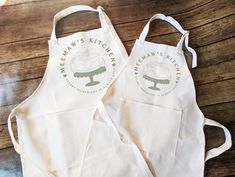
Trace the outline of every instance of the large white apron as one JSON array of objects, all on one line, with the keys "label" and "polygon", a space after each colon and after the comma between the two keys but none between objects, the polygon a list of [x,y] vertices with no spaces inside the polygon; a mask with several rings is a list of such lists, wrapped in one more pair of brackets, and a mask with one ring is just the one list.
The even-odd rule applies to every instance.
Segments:
[{"label": "large white apron", "polygon": [[[114,81],[125,65],[128,57],[126,52],[111,23],[101,7],[94,9],[88,6],[73,6],[56,14],[54,18],[53,29],[49,42],[49,59],[45,74],[39,86],[32,95],[12,110],[8,120],[8,126],[11,138],[15,149],[21,156],[24,177],[105,177],[149,177],[150,171],[146,171],[147,165],[140,153],[135,145],[130,146],[120,139],[119,135],[106,116],[101,116],[98,114],[105,115],[102,105],[100,101],[110,85]],[[87,11],[98,12],[101,23],[101,28],[88,31],[80,32],[61,38],[57,38],[55,32],[56,23],[62,18],[77,11]],[[11,119],[16,116],[18,136],[18,143],[16,140],[12,131]]]},{"label": "large white apron", "polygon": [[[139,38],[135,43],[133,48],[127,65],[124,70],[114,83],[104,99],[104,104],[110,117],[113,121],[120,133],[136,144],[141,151],[153,175],[159,177],[203,177],[205,161],[218,155],[225,151],[231,147],[231,137],[229,132],[225,127],[214,121],[204,117],[196,102],[194,83],[186,62],[182,49],[183,43],[188,51],[192,53],[192,66],[196,68],[197,62],[197,56],[194,50],[188,46],[188,39],[189,33],[182,28],[179,23],[171,17],[160,14],[156,14],[149,20]],[[182,37],[177,46],[172,46],[145,41],[149,28],[150,22],[156,19],[161,19],[173,25],[178,31],[182,33]],[[203,128],[206,125],[219,127],[224,130],[225,136],[225,143],[221,146],[204,153],[205,149],[205,138]],[[112,92],[113,97],[109,97]]]}]

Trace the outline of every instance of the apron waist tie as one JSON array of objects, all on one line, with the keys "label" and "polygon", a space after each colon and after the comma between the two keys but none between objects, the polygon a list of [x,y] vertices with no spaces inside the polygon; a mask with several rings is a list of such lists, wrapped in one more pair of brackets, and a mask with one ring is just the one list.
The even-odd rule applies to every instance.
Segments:
[{"label": "apron waist tie", "polygon": [[221,154],[227,150],[230,149],[230,148],[232,145],[231,135],[228,129],[219,123],[213,120],[206,118],[205,119],[205,125],[218,127],[223,129],[225,136],[225,140],[224,144],[223,144],[220,146],[216,148],[214,148],[210,150],[206,153],[205,160],[205,162],[210,159],[215,157]]},{"label": "apron waist tie", "polygon": [[12,122],[11,122],[14,117],[18,118],[17,117],[15,109],[13,109],[10,114],[8,118],[8,129],[10,136],[11,139],[16,152],[24,158],[28,160],[31,163],[44,175],[46,176],[44,177],[57,177],[50,172],[45,169],[44,169],[41,167],[30,158],[26,154],[22,149],[22,148],[17,141],[14,135],[14,133],[12,129]]}]

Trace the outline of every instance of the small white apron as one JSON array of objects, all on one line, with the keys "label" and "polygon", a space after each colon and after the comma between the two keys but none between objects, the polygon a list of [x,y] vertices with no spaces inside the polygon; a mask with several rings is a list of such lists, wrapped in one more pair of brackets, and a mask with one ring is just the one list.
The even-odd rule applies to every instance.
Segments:
[{"label": "small white apron", "polygon": [[[135,143],[141,151],[153,175],[159,177],[203,177],[205,161],[219,155],[231,147],[231,136],[229,132],[225,127],[214,121],[204,117],[197,104],[194,83],[186,62],[182,49],[183,43],[188,51],[192,53],[192,66],[196,68],[197,62],[197,56],[194,50],[188,46],[188,39],[189,33],[182,28],[178,22],[171,17],[160,14],[155,14],[149,21],[144,28],[139,38],[135,43],[128,61],[127,65],[124,70],[114,83],[104,99],[104,104],[110,117],[118,128],[119,132]],[[182,33],[182,37],[177,46],[172,46],[145,41],[149,28],[150,22],[156,19],[161,19],[173,25],[178,31]],[[209,150],[205,155],[205,137],[203,129],[205,125],[214,126],[222,128],[225,134],[225,143],[219,147]],[[109,92],[115,93],[111,99]]]},{"label": "small white apron", "polygon": [[[124,67],[128,57],[126,52],[110,21],[101,7],[94,9],[88,6],[73,6],[56,14],[54,18],[53,29],[49,42],[49,59],[45,74],[40,84],[33,94],[15,108],[14,108],[9,116],[8,123],[9,132],[15,149],[21,156],[23,172],[23,177],[105,177],[149,177],[146,163],[135,145],[130,146],[121,140],[113,124],[108,120],[104,110],[103,105],[100,101],[111,84],[116,78]],[[83,32],[79,32],[62,38],[56,38],[55,29],[57,21],[68,15],[79,11],[85,11],[98,12],[101,23],[101,28]],[[16,116],[18,136],[18,143],[16,140],[13,133],[11,125],[11,119]]]}]

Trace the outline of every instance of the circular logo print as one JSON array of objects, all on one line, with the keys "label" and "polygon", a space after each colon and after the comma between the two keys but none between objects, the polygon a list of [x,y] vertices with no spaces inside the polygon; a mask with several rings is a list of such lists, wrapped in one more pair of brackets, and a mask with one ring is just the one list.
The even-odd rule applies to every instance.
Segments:
[{"label": "circular logo print", "polygon": [[178,84],[180,79],[180,70],[179,66],[175,60],[171,57],[168,54],[164,59],[161,52],[152,52],[144,56],[137,60],[135,64],[134,71],[136,82],[145,93],[153,95],[162,96],[169,94]]},{"label": "circular logo print", "polygon": [[[70,86],[74,88],[78,91],[84,93],[95,93],[102,90],[107,87],[111,83],[114,78],[115,74],[115,63],[116,61],[113,53],[106,43],[104,43],[100,40],[91,38],[88,40],[83,39],[77,41],[75,46],[71,46],[67,47],[67,51],[65,50],[61,58],[60,67],[60,71],[63,77]],[[95,42],[98,40],[100,42]]]}]

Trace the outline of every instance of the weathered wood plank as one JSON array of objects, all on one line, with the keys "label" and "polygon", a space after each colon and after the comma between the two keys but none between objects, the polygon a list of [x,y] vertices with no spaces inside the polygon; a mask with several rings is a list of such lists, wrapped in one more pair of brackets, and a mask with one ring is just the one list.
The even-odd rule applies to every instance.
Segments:
[{"label": "weathered wood plank", "polygon": [[220,63],[216,65],[212,65],[207,67],[200,68],[196,68],[192,70],[193,80],[194,78],[195,85],[199,85],[214,82],[221,81],[223,80],[235,78],[235,58],[232,60]]},{"label": "weathered wood plank", "polygon": [[[189,36],[190,40],[189,42],[191,47],[195,48],[200,47],[211,44],[226,39],[231,38],[235,36],[235,32],[234,28],[235,24],[234,19],[235,21],[235,15],[232,15],[227,17],[202,26],[194,28],[195,29],[190,30],[190,34]],[[160,35],[162,36],[154,36],[148,37],[147,41],[156,42],[162,41],[165,43],[176,46],[177,42],[175,42],[179,40],[179,33],[173,33],[166,36]]]},{"label": "weathered wood plank", "polygon": [[196,86],[197,96],[198,105],[203,106],[214,104],[223,103],[233,101],[235,101],[235,79],[229,79],[231,80],[226,80],[218,82],[207,84]]},{"label": "weathered wood plank", "polygon": [[[4,125],[0,125],[0,149],[7,148],[7,147],[11,147],[12,145],[12,144],[8,130],[8,128],[6,124]],[[17,137],[17,135],[16,122],[13,122],[12,124],[12,128],[15,134],[16,139]]]},{"label": "weathered wood plank", "polygon": [[48,57],[41,57],[37,58],[26,60],[15,62],[3,64],[0,64],[0,85],[2,84],[14,82],[18,81],[31,79],[41,77],[44,75],[46,67],[48,61]]},{"label": "weathered wood plank", "polygon": [[[2,45],[0,45],[0,63],[10,62],[15,61],[32,58],[48,55],[48,51],[47,38],[40,38],[38,39],[30,40]],[[198,40],[197,39],[200,35],[204,36],[204,43],[199,43],[196,47],[207,45],[214,42],[223,40],[229,37],[223,34],[227,33],[231,36],[235,36],[234,32],[235,24],[234,20],[235,18],[235,14],[234,16],[228,17],[204,26],[191,30],[191,31],[190,40],[190,44],[194,47]],[[138,29],[138,24],[129,24],[129,26],[124,26],[120,25],[116,28],[119,33],[121,38],[125,43],[125,45],[129,53],[133,45],[133,41],[129,41],[125,42],[125,40],[128,34],[133,32],[134,29],[130,30],[128,27],[133,26]],[[180,37],[179,33],[176,34],[174,33],[172,34],[148,38],[149,41],[167,43],[172,45],[176,45]],[[202,50],[202,55],[199,55],[199,57],[205,57],[209,51],[207,50],[212,50],[215,46]],[[206,35],[208,29],[213,29],[214,33],[210,35]],[[221,56],[221,52],[215,51],[209,53],[212,54],[216,54]],[[135,40],[139,35],[138,33],[129,40]],[[228,51],[234,52],[230,47],[223,52],[228,53]],[[235,41],[229,41],[226,43],[233,45]],[[158,34],[157,30],[155,35],[159,35]],[[221,48],[224,46],[220,46],[220,50]],[[166,27],[168,30],[169,26],[168,24],[168,28]]]},{"label": "weathered wood plank", "polygon": [[234,177],[235,175],[235,167],[234,169],[235,163],[235,150],[231,150],[226,152],[220,156],[208,161],[206,164],[205,173],[205,177]]},{"label": "weathered wood plank", "polygon": [[[162,12],[166,14],[172,14],[185,28],[190,29],[190,45],[197,49],[199,67],[191,71],[195,80],[198,102],[207,117],[214,119],[227,126],[232,133],[233,142],[235,139],[235,91],[234,68],[235,48],[235,14],[235,1],[216,0],[212,2],[209,1],[195,0],[188,2],[182,0],[172,1],[161,1],[157,2],[152,0],[143,1],[139,0],[133,0],[121,1],[111,0],[107,1],[101,0],[96,1],[86,0],[81,0],[79,3],[87,2],[95,8],[98,3],[106,8],[109,15],[129,52],[133,44],[133,40],[137,38],[148,18],[155,12]],[[79,4],[74,0],[48,0],[48,2],[27,2],[31,0],[21,0],[17,2],[14,0],[9,0],[9,4],[5,8],[0,7],[0,43],[10,43],[8,44],[0,45],[0,63],[5,63],[0,65],[0,85],[0,98],[0,107],[0,149],[12,146],[8,133],[6,123],[6,119],[9,113],[12,108],[31,94],[37,87],[45,70],[48,56],[47,42],[54,13],[72,4]],[[233,146],[231,150],[220,156],[206,163],[206,168],[205,177],[235,177],[235,147]],[[85,15],[80,14],[70,17],[58,24],[58,33],[62,36],[81,30],[90,29],[100,25],[95,14],[89,14],[89,17],[96,17],[94,20],[90,19],[86,20],[88,24],[85,24]],[[19,157],[11,147],[10,149],[0,150],[0,177],[13,176],[22,177]],[[173,28],[169,28],[169,24],[156,22],[152,24],[151,31],[148,36],[148,40],[160,43],[167,43],[171,45],[175,45],[180,36]],[[223,143],[224,137],[223,132],[219,129],[206,127],[207,149],[217,146]],[[53,9],[47,10],[50,4],[53,5]],[[3,17],[2,12],[8,14],[8,17]],[[13,123],[14,132],[17,126]],[[23,4],[12,5],[15,3],[21,3]],[[79,17],[84,20],[78,21]]]},{"label": "weathered wood plank", "polygon": [[234,169],[235,163],[235,150],[233,149],[232,149],[217,157],[206,162],[205,175],[205,177],[234,177],[235,173],[235,167]]},{"label": "weathered wood plank", "polygon": [[21,82],[17,83],[12,83],[4,85],[0,87],[0,104],[1,106],[5,106],[15,104],[17,104],[25,99],[30,95],[32,94],[39,84],[41,80],[41,78],[36,79],[28,80]]},{"label": "weathered wood plank", "polygon": [[[122,6],[133,4],[138,4],[143,1],[141,0],[128,0],[122,1],[110,0],[106,1],[98,0],[95,2],[92,3],[96,3],[98,6],[101,2],[102,3],[109,7]],[[59,1],[57,0],[7,0],[4,5],[4,6],[11,5],[17,5],[25,3],[32,3],[36,1],[50,1],[56,3],[54,2]],[[60,4],[61,3],[70,2],[75,4],[72,5],[77,5],[77,2],[72,0],[59,0]],[[80,3],[85,3],[84,4],[88,1],[84,1],[82,2],[80,0]],[[145,2],[149,2],[153,0],[145,0]],[[207,3],[209,2],[204,2]],[[195,5],[197,5],[196,3]],[[192,7],[193,9],[193,6]]]},{"label": "weathered wood plank", "polygon": [[[203,55],[207,58],[212,58],[215,62],[220,64],[206,67],[193,69],[192,73],[197,86],[198,84],[220,81],[225,79],[229,79],[235,77],[235,73],[233,72],[235,69],[235,60],[231,60],[227,61],[228,60],[227,56],[235,58],[235,52],[232,47],[235,42],[235,38],[232,39],[226,40],[218,43],[212,44],[213,47],[207,46],[205,50],[204,47],[199,48],[198,53],[199,59],[201,54],[204,54],[204,51],[214,47],[215,47],[218,51],[219,48],[221,52],[217,52],[219,56],[219,60],[218,62],[214,52],[208,52],[207,55]],[[0,84],[4,84],[28,79],[38,78],[43,76],[48,60],[48,56],[36,58],[20,61],[10,63],[0,64]],[[227,53],[223,56],[221,53]],[[226,62],[219,63],[222,61],[226,61]],[[231,49],[226,50],[230,47]],[[223,46],[227,46],[226,48]],[[204,62],[204,57],[203,60]]]},{"label": "weathered wood plank", "polygon": [[[38,58],[37,58],[26,60],[15,62],[3,64],[0,64],[0,84],[5,84],[13,82],[32,79],[42,77],[44,74],[46,66],[48,61],[48,57],[40,57]],[[233,72],[235,69],[235,60],[228,60],[230,61],[223,62],[216,65],[212,65],[207,67],[199,67],[192,70],[192,74],[196,85],[198,85],[212,82],[235,78],[235,73]],[[235,54],[234,50],[231,50],[232,54],[235,59]],[[226,43],[221,42],[218,45],[224,46]],[[209,52],[208,54],[212,54],[214,57],[214,53]],[[227,59],[226,55],[224,59],[222,60],[227,60]],[[223,50],[220,51],[223,53]],[[203,46],[201,49],[203,50]],[[234,40],[235,42],[235,37]]]},{"label": "weathered wood plank", "polygon": [[6,124],[7,123],[7,119],[11,111],[16,105],[10,105],[6,106],[0,107],[0,125]]},{"label": "weathered wood plank", "polygon": [[[218,21],[221,19],[226,18],[226,19],[227,20],[220,23],[220,29],[222,30],[227,27],[224,26],[227,25],[234,25],[234,21],[235,17],[225,18],[228,16],[233,15],[235,10],[229,9],[225,9],[221,7],[216,6],[215,5],[216,9],[211,8],[211,4],[209,4],[194,10],[179,14],[177,14],[173,16],[185,29],[190,30],[190,37],[195,36],[199,34],[197,31],[192,29],[197,28],[201,29],[200,32],[203,32],[204,36],[202,38],[206,36],[210,36],[210,31],[213,31],[214,29],[218,30],[218,22],[217,22],[215,26],[212,22]],[[122,40],[123,39],[128,40],[134,39],[139,36],[144,26],[147,22],[147,20],[142,21],[132,22],[131,25],[128,23],[123,24],[121,29],[120,27],[120,30],[117,25],[117,31],[120,35]],[[168,27],[170,26],[168,23],[156,20],[151,23],[150,33],[149,31],[148,37],[157,36],[164,34],[167,34],[172,33],[177,31],[172,27]],[[222,32],[217,34],[224,34],[222,33],[230,34],[230,31],[223,32],[223,30]],[[200,44],[194,43],[194,47],[200,46]],[[209,18],[202,17],[206,15],[211,17]],[[213,24],[212,28],[208,28],[210,23],[212,26]],[[200,13],[201,10],[207,12],[205,13]],[[217,13],[219,14],[215,15],[214,11],[219,12]],[[226,15],[222,13],[227,12]],[[206,8],[210,9],[209,12]],[[191,30],[195,31],[194,32],[193,34]],[[126,36],[122,37],[122,34]],[[227,24],[222,24],[226,22]],[[127,31],[131,33],[126,33]],[[199,27],[204,27],[205,28],[201,28]],[[197,41],[197,38],[194,40]],[[206,31],[204,30],[207,29]],[[210,29],[209,31],[207,30]],[[204,42],[207,40],[203,41]]]},{"label": "weathered wood plank", "polygon": [[33,58],[45,56],[48,56],[48,47],[47,38],[41,38],[39,39],[30,40],[26,41],[18,42],[2,45],[0,45],[0,63],[10,62]]},{"label": "weathered wood plank", "polygon": [[[235,79],[229,79],[231,80],[227,80],[215,83],[200,85],[196,87],[198,98],[198,102],[200,106],[202,106],[226,102],[233,101],[235,100]],[[39,84],[41,78],[37,78],[37,79],[28,80],[20,82],[13,83],[2,85],[2,87],[0,87],[0,106],[5,106],[19,103],[29,96],[36,88]]]},{"label": "weathered wood plank", "polygon": [[[208,24],[200,27],[200,24],[195,24],[197,25],[192,27],[196,28],[199,25],[198,29],[191,30],[190,41],[193,47],[197,47],[218,41],[229,37],[234,36],[234,30],[235,22],[234,24],[235,14],[234,16],[228,17],[213,23]],[[0,45],[0,63],[8,62],[18,60],[35,57],[44,56],[48,54],[47,43],[48,38],[39,38],[41,39],[36,39],[19,42],[4,45]],[[126,24],[116,25],[117,32],[120,34],[120,38],[124,41],[132,40],[137,39],[139,35],[142,28],[147,21],[142,21]],[[149,35],[149,37],[158,35],[159,37],[151,38],[152,41],[160,41],[169,43],[175,45],[179,35],[178,34],[174,34],[167,36],[159,36],[159,34],[168,33],[175,31],[172,27],[170,29],[169,24],[160,23],[162,24],[158,28],[158,26],[153,27]],[[189,19],[187,17],[180,20]],[[190,20],[185,21],[190,23]],[[210,35],[209,31],[212,31]],[[215,18],[211,20],[215,20]]]},{"label": "weathered wood plank", "polygon": [[[207,45],[212,44],[212,46],[207,47],[204,49],[198,49],[199,54],[199,58],[205,57],[207,59],[207,54],[214,55],[218,54],[221,59],[223,53],[227,54],[225,58],[230,58],[234,56],[235,51],[231,49],[234,44],[234,39],[225,41],[227,48],[221,45],[213,44],[212,43],[223,40],[233,36],[235,36],[235,15],[234,15],[211,23],[191,30],[190,39],[190,44],[194,47],[198,47]],[[18,42],[2,45],[0,45],[0,63],[11,62],[26,59],[44,56],[48,56],[48,49],[47,38],[41,38],[37,39]],[[129,40],[123,40],[127,38],[128,34],[134,33],[134,29],[130,30],[129,27],[132,26],[139,30],[138,23],[130,23],[128,26],[118,25],[116,29],[119,33],[121,38],[125,43],[125,45],[129,53],[133,45],[133,40],[137,39],[139,35],[138,33]],[[159,36],[157,30],[156,33],[149,36],[148,40],[153,42],[157,42],[166,43],[172,45],[176,45],[180,37],[180,33],[175,33],[167,35],[163,35]],[[202,37],[204,42],[198,42]],[[200,61],[199,59],[199,64],[203,63],[204,60]],[[168,28],[166,27],[165,29],[171,29],[167,23]],[[223,49],[224,52],[217,52]],[[212,31],[209,35],[209,31],[212,30]],[[152,29],[159,29],[157,27]],[[149,37],[153,35],[155,37]],[[214,59],[218,57],[214,56]]]},{"label": "weathered wood plank", "polygon": [[4,6],[3,5],[5,6],[14,5],[26,3],[38,1],[43,1],[41,0],[2,0],[1,2],[0,0],[0,5]]},{"label": "weathered wood plank", "polygon": [[23,177],[21,167],[20,156],[15,152],[14,148],[9,148],[1,150],[0,151],[0,177]]},{"label": "weathered wood plank", "polygon": [[[218,147],[224,143],[225,139],[224,133],[222,129],[217,127],[207,126],[207,124],[204,128],[204,130],[206,137],[206,151],[207,151],[215,147]],[[230,122],[222,125],[226,126],[231,133],[233,136],[233,134],[235,131],[235,124]],[[232,135],[232,141],[234,142],[235,139]],[[231,150],[235,150],[235,149],[232,148]],[[228,112],[227,110],[226,113]]]},{"label": "weathered wood plank", "polygon": [[231,60],[235,58],[235,52],[234,48],[235,44],[235,39],[234,37],[225,40],[204,46],[200,47],[196,49],[198,57],[198,65],[199,67],[203,66],[204,67],[209,66],[215,64],[221,63],[222,62]]},{"label": "weathered wood plank", "polygon": [[[142,1],[140,0],[127,0],[123,1],[109,0],[107,3],[107,6],[111,6],[112,7],[123,5],[127,5],[128,1],[131,5],[132,4],[140,3]],[[56,0],[7,0],[7,1],[5,0],[4,6],[11,5],[16,5],[25,3],[29,3],[29,2],[31,3],[37,1],[48,1],[55,2],[59,0]],[[75,5],[75,3],[78,4],[74,1],[68,0],[60,0],[59,1],[60,3],[64,2],[68,2],[69,1],[74,2]],[[96,1],[98,5],[99,2],[100,1]],[[146,0],[146,2],[148,1],[152,1],[150,0]],[[105,3],[106,3],[106,2],[102,2]],[[109,2],[111,1],[111,3]],[[85,1],[84,2],[85,4]]]},{"label": "weathered wood plank", "polygon": [[[2,33],[5,37],[0,39],[0,44],[29,39],[34,38],[49,36],[53,17],[54,14],[60,10],[72,4],[71,2],[65,3],[57,3],[57,1],[53,3],[53,9],[48,10],[48,6],[52,5],[50,1],[46,3],[40,2],[33,3],[30,5],[24,6],[24,4],[18,6],[13,8],[8,9],[8,5],[2,11],[2,19],[0,16],[0,24],[2,24]],[[166,14],[176,14],[183,11],[188,8],[189,9],[196,4],[201,4],[206,2],[196,0],[198,2],[191,1],[187,1],[179,0],[178,2],[174,1],[174,6],[169,5],[169,1],[163,1],[159,4],[154,1],[145,3],[134,4],[112,8],[113,7],[107,8],[107,11],[114,24],[124,23],[146,19],[147,19],[151,16],[148,14],[153,14],[157,12],[162,12]],[[217,0],[195,9],[195,10],[199,11],[190,15],[189,18],[193,18],[194,16],[198,19],[192,19],[189,24],[195,26],[195,24],[202,25],[211,21],[211,18],[214,18],[218,14],[217,18],[221,18],[234,13],[235,5],[232,1],[227,0],[219,1]],[[91,18],[85,18],[85,14],[81,14],[77,15],[73,15],[73,17],[69,17],[65,25],[61,22],[63,28],[58,32],[64,33],[73,32],[95,27],[100,24],[97,19],[92,17],[95,17],[95,14],[90,14]],[[201,15],[203,11],[207,12],[206,14],[213,12],[213,14],[203,20]],[[13,21],[11,14],[15,14],[14,23],[9,23]],[[182,1],[184,3],[184,7],[179,3]],[[21,28],[20,33],[18,29],[19,25]],[[22,10],[26,13],[21,14]],[[88,5],[92,3],[90,3],[86,1]],[[215,10],[218,13],[214,13]],[[32,23],[28,23],[29,20]],[[40,28],[40,31],[36,30]],[[93,0],[92,2],[94,7]]]},{"label": "weathered wood plank", "polygon": [[49,55],[48,54],[48,45],[47,38],[42,38],[38,39],[35,39],[27,41],[18,42],[2,45],[0,45],[0,63],[10,62],[17,61],[25,59],[40,57]]},{"label": "weathered wood plank", "polygon": [[[235,22],[234,24],[235,15],[232,15],[223,19],[207,24],[203,26],[197,27],[191,30],[190,31],[190,35],[189,40],[190,46],[197,50],[198,58],[198,66],[206,66],[220,62],[230,60],[234,58],[235,54],[233,47],[235,42],[234,38],[235,28]],[[180,38],[180,33],[171,33],[169,34],[161,35],[155,34],[157,35],[148,35],[147,41],[159,43],[163,43],[171,45],[176,46],[176,45]],[[123,41],[129,54],[131,51],[132,47],[134,43],[133,41]],[[198,43],[201,34],[204,36],[204,40]],[[213,29],[209,36],[207,35],[209,30]],[[225,60],[223,59],[228,58]],[[0,61],[1,63],[1,58]]]},{"label": "weathered wood plank", "polygon": [[[48,56],[47,38],[41,38],[39,39],[31,40],[27,41],[12,43],[13,44],[0,45],[0,63],[11,62],[31,58],[43,56]],[[234,15],[206,25],[205,26],[196,28],[190,31],[194,34],[190,36],[190,42],[193,46],[201,37],[199,36],[204,36],[205,43],[201,43],[200,46],[195,46],[198,47],[206,45],[214,42],[223,40],[231,36],[235,36],[235,22],[234,24],[235,15]],[[218,44],[216,43],[205,47],[201,49],[200,48],[196,51],[198,52],[199,64],[204,64],[208,59],[208,55],[211,55],[213,59],[212,61],[216,59],[221,59],[221,57],[226,56],[223,58],[230,59],[235,57],[235,51],[233,50],[234,38]],[[159,42],[166,43],[171,45],[175,45],[179,39],[179,33],[175,33],[166,35],[148,38],[151,42]],[[133,45],[133,41],[128,41],[124,43],[129,53]],[[127,29],[122,32],[121,38],[125,38],[125,34],[132,33]],[[210,35],[205,35],[209,33],[207,29],[213,29],[213,33]],[[206,60],[199,60],[203,57]],[[132,40],[139,37],[135,36]],[[229,36],[224,34],[228,32]],[[225,49],[223,45],[228,46]],[[207,61],[211,64],[213,62]],[[223,50],[223,52],[220,51]]]},{"label": "weathered wood plank", "polygon": [[227,102],[229,103],[224,103],[220,104],[205,106],[201,107],[201,109],[205,116],[206,117],[213,119],[225,125],[234,124],[235,122],[235,102]]}]

